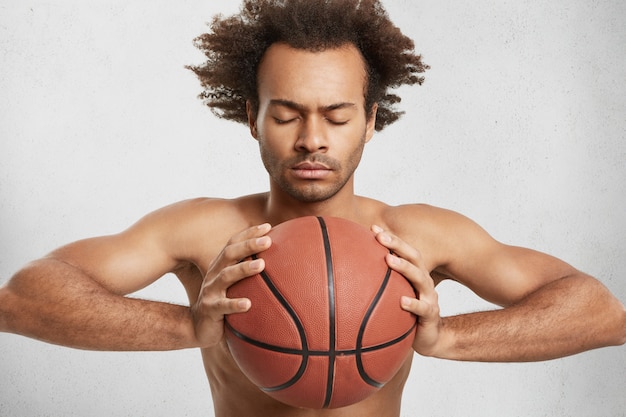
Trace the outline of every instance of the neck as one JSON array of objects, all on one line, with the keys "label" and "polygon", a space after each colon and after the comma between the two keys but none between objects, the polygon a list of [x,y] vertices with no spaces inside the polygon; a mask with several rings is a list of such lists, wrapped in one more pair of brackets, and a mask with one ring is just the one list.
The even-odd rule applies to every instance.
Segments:
[{"label": "neck", "polygon": [[271,224],[275,225],[294,218],[306,216],[326,216],[339,217],[349,219],[354,219],[358,217],[359,209],[359,197],[354,194],[351,184],[346,184],[346,186],[335,195],[328,199],[317,202],[305,202],[297,200],[280,190],[276,190],[276,187],[271,187],[266,203],[266,217]]}]

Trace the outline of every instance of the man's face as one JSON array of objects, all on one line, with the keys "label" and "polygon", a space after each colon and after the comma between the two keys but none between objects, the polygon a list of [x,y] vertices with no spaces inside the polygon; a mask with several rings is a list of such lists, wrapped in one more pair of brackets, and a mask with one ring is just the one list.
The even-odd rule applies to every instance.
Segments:
[{"label": "man's face", "polygon": [[367,118],[365,112],[366,69],[359,51],[352,45],[320,52],[311,52],[292,48],[284,44],[274,44],[266,52],[258,70],[258,89],[259,107],[256,116],[248,110],[252,135],[258,140],[262,159],[271,179],[273,189],[283,192],[298,201],[307,202],[317,202],[326,200],[342,190],[352,193],[353,174],[360,161],[365,143],[371,139],[374,131],[375,116]]}]

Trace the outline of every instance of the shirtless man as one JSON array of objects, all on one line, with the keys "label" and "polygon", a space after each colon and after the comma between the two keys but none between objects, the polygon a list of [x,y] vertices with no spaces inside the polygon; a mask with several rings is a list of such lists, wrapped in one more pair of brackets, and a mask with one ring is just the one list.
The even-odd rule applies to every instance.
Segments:
[{"label": "shirtless man", "polygon": [[[306,214],[343,217],[369,227],[380,243],[393,251],[386,262],[410,281],[419,297],[397,301],[420,319],[414,349],[418,354],[448,359],[478,361],[534,361],[566,356],[590,349],[626,343],[626,314],[623,306],[597,280],[546,254],[498,243],[472,221],[456,213],[425,205],[392,206],[354,194],[354,173],[365,145],[376,131],[397,119],[386,91],[390,85],[421,82],[416,74],[426,69],[411,51],[413,45],[392,26],[376,1],[361,1],[359,10],[348,1],[293,0],[283,10],[271,1],[244,2],[244,17],[215,21],[212,34],[201,37],[199,47],[216,52],[205,66],[193,68],[205,86],[207,103],[223,117],[248,123],[270,177],[270,192],[230,200],[202,199],[180,202],[149,214],[127,230],[116,235],[88,239],[64,246],[22,268],[0,291],[0,330],[72,347],[100,350],[163,350],[201,347],[217,416],[399,416],[402,390],[411,366],[411,357],[392,380],[368,399],[340,410],[299,410],[273,400],[250,383],[235,364],[223,339],[223,316],[244,313],[250,308],[250,300],[225,298],[228,286],[263,269],[263,261],[239,261],[272,245],[267,235],[272,225]],[[500,310],[441,318],[435,286],[446,278],[464,284],[485,299],[505,307]],[[183,284],[191,302],[189,307],[123,297],[152,283],[168,272],[174,272]],[[254,71],[243,79],[244,64],[231,58],[239,52]],[[237,50],[245,45],[257,51],[256,57]],[[231,90],[228,81],[243,83],[240,89]],[[381,61],[381,57],[395,60],[393,65]]]}]

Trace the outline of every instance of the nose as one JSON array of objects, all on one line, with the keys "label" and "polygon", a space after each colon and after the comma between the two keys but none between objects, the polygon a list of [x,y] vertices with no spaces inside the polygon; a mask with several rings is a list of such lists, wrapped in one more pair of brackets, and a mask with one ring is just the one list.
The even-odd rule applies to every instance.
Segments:
[{"label": "nose", "polygon": [[327,132],[322,122],[312,117],[307,117],[302,124],[298,133],[298,138],[295,144],[296,151],[312,153],[319,152],[323,152],[328,149]]}]

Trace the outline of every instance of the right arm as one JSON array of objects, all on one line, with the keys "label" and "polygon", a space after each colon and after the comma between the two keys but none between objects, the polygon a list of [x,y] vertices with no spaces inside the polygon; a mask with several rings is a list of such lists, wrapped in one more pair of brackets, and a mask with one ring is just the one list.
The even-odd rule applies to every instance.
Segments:
[{"label": "right arm", "polygon": [[221,339],[223,315],[247,310],[246,300],[228,300],[225,295],[226,287],[244,277],[258,272],[259,265],[237,261],[264,249],[267,242],[256,243],[258,238],[267,232],[267,227],[251,228],[235,236],[215,258],[205,277],[200,296],[190,307],[131,298],[124,296],[148,285],[166,273],[175,271],[189,262],[180,259],[173,246],[184,247],[185,230],[176,220],[185,217],[175,212],[181,208],[168,208],[149,215],[123,233],[80,241],[60,248],[43,258],[30,263],[13,276],[7,284],[0,288],[0,331],[14,333],[56,344],[77,348],[95,350],[168,350],[212,345]]},{"label": "right arm", "polygon": [[172,304],[135,299],[114,293],[78,268],[52,256],[31,263],[14,275],[7,285],[0,289],[0,314],[2,318],[0,330],[19,334],[47,342],[81,349],[100,350],[165,350],[192,347],[196,344],[189,308]]}]

